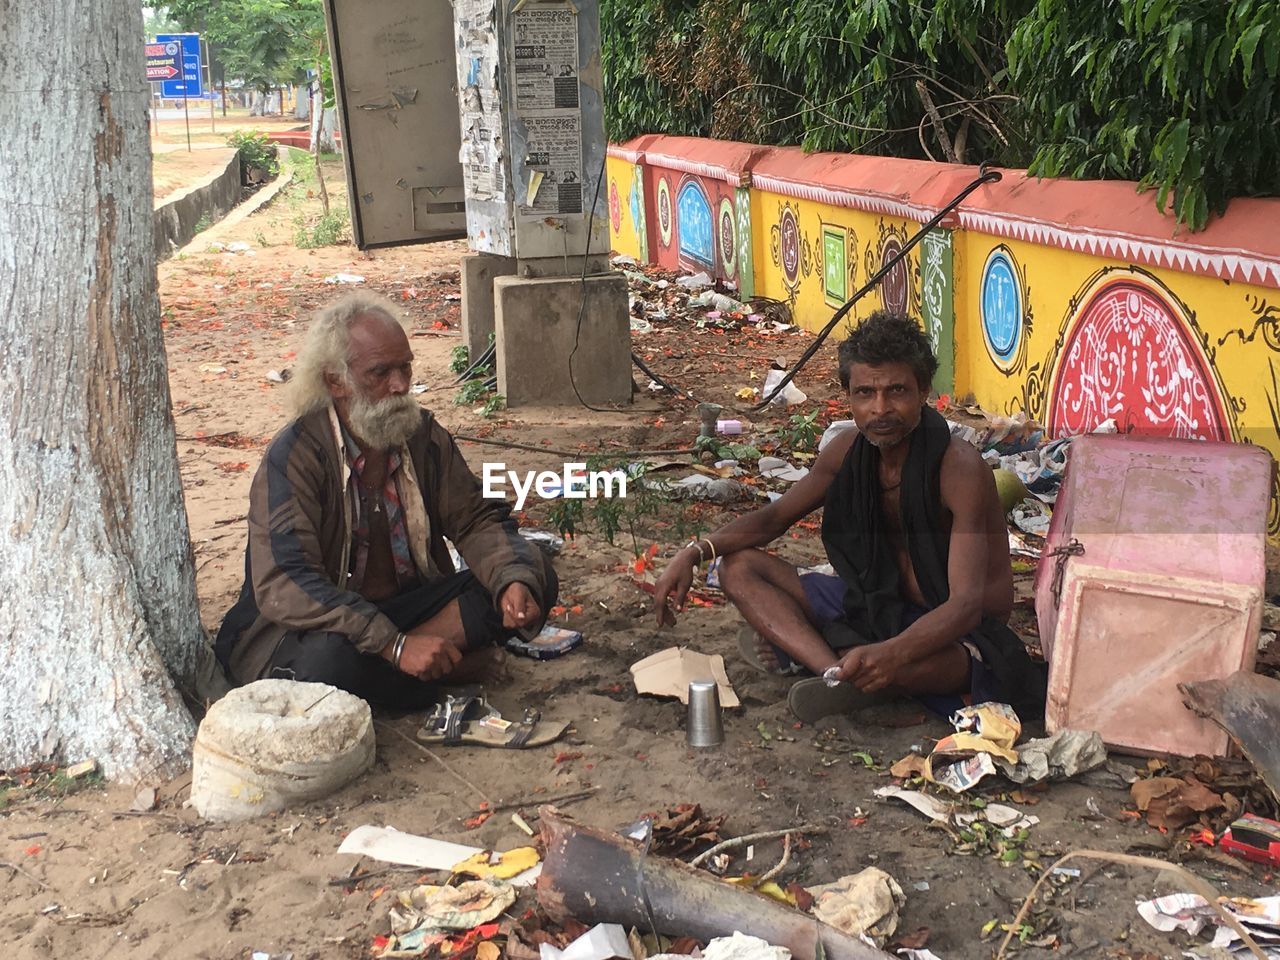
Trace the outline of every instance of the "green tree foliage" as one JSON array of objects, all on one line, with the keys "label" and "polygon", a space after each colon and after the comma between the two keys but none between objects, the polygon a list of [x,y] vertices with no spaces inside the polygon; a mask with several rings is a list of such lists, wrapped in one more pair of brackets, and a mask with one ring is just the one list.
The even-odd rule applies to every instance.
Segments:
[{"label": "green tree foliage", "polygon": [[1050,176],[1126,178],[1154,188],[1162,210],[1170,200],[1179,219],[1198,229],[1233,196],[1276,195],[1280,186],[1278,75],[1280,71],[1280,0],[836,0],[826,3],[766,0],[602,0],[607,120],[611,137],[619,140],[647,132],[701,135],[805,147],[966,162],[984,159]]},{"label": "green tree foliage", "polygon": [[314,69],[319,61],[326,60],[324,15],[320,0],[170,0],[164,6],[167,15],[185,29],[200,32],[209,43],[216,45],[227,75],[264,91],[282,83],[302,81],[308,69]]}]

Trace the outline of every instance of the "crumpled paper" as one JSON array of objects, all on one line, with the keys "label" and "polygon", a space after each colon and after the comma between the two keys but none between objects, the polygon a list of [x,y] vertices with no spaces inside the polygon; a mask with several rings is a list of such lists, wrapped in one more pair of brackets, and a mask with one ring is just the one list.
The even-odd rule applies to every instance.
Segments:
[{"label": "crumpled paper", "polygon": [[1050,737],[1031,740],[1017,748],[1017,761],[1012,763],[1004,759],[997,759],[995,763],[1000,772],[1011,781],[1022,784],[1050,780],[1068,779],[1103,766],[1107,760],[1107,753],[1101,735],[1095,731],[1062,730]]},{"label": "crumpled paper", "polygon": [[1002,758],[1012,764],[1017,764],[1019,754],[1012,748],[1021,732],[1021,723],[1012,707],[1002,703],[990,702],[963,708],[949,718],[957,732],[938,741],[928,758],[924,771],[925,778],[957,793],[965,791],[996,770],[994,757]]},{"label": "crumpled paper", "polygon": [[397,906],[389,910],[393,932],[400,934],[421,927],[432,931],[455,930],[469,930],[496,918],[515,902],[517,893],[512,885],[476,879],[453,886],[420,885],[396,894]]},{"label": "crumpled paper", "polygon": [[806,888],[814,898],[812,912],[820,920],[851,936],[868,938],[881,947],[897,929],[900,909],[905,905],[905,896],[900,886],[893,877],[879,868],[869,867],[856,874],[843,877],[832,883]]}]

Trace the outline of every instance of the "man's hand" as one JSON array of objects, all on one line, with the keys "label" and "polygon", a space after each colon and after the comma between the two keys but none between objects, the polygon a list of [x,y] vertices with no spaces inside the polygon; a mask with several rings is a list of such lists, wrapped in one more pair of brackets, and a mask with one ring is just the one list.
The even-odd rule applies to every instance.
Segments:
[{"label": "man's hand", "polygon": [[677,619],[670,605],[674,604],[675,611],[684,612],[687,595],[692,584],[694,565],[702,557],[697,548],[691,546],[680,551],[672,559],[656,582],[653,597],[658,626],[675,625]]},{"label": "man's hand", "polygon": [[529,627],[538,622],[541,616],[540,607],[524,583],[517,581],[508,585],[500,595],[499,606],[502,613],[504,628],[517,629]]},{"label": "man's hand", "polygon": [[400,671],[424,681],[434,681],[440,679],[452,671],[462,659],[462,653],[455,645],[441,637],[431,635],[408,632],[406,637],[399,664]]},{"label": "man's hand", "polygon": [[838,679],[851,683],[866,693],[873,693],[898,684],[898,673],[904,662],[898,647],[893,641],[888,641],[853,647],[839,662]]}]

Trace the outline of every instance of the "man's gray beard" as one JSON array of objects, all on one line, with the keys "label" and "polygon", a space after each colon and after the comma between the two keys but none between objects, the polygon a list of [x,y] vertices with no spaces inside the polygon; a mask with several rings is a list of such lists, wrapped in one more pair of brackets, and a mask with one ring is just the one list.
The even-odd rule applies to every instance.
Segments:
[{"label": "man's gray beard", "polygon": [[375,450],[387,450],[398,447],[409,439],[418,428],[422,420],[421,406],[409,395],[389,396],[380,401],[371,401],[358,394],[351,398],[348,414],[350,429],[362,443]]}]

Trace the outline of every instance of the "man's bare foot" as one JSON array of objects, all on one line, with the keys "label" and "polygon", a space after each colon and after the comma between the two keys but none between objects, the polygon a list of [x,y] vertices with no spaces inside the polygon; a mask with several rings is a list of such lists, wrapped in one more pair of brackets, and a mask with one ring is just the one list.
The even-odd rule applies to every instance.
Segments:
[{"label": "man's bare foot", "polygon": [[779,656],[778,650],[749,624],[744,624],[739,631],[738,638],[739,651],[743,659],[756,670],[774,676],[788,676],[798,672],[795,664],[784,665]]}]

